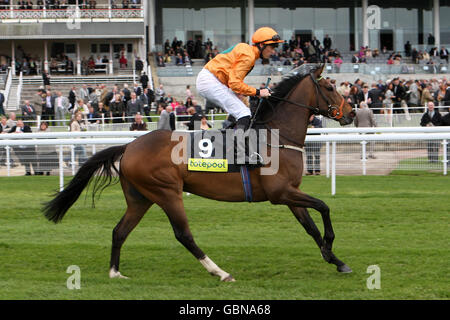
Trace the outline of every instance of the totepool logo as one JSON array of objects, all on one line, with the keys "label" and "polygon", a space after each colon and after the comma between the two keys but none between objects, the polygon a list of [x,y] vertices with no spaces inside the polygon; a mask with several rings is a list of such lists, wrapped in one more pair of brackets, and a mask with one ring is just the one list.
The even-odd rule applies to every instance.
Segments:
[{"label": "totepool logo", "polygon": [[228,170],[228,163],[226,159],[202,159],[190,158],[189,161],[188,166],[188,170],[195,171],[200,171],[221,172],[227,172]]}]

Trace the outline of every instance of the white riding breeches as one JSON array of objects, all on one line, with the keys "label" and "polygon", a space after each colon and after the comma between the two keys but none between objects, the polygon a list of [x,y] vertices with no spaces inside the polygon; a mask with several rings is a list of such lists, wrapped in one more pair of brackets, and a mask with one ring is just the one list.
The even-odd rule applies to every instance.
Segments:
[{"label": "white riding breeches", "polygon": [[227,112],[235,117],[237,120],[246,116],[251,116],[251,111],[232,90],[222,83],[207,69],[203,68],[198,75],[196,81],[196,87],[199,94],[216,105],[222,108]]}]

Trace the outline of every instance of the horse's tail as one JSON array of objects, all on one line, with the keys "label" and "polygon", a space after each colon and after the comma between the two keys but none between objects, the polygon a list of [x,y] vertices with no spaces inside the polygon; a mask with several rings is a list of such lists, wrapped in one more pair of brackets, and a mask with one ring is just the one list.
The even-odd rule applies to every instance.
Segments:
[{"label": "horse's tail", "polygon": [[43,212],[47,219],[56,223],[60,222],[67,211],[77,200],[82,192],[89,184],[94,174],[98,172],[99,176],[95,181],[93,189],[92,200],[94,205],[95,194],[99,191],[100,192],[111,184],[114,176],[113,168],[118,175],[119,172],[114,163],[121,157],[125,150],[126,145],[121,145],[108,148],[97,153],[87,160],[80,168],[74,177],[67,186],[65,186],[64,190],[56,194],[56,197],[52,200],[44,204]]}]

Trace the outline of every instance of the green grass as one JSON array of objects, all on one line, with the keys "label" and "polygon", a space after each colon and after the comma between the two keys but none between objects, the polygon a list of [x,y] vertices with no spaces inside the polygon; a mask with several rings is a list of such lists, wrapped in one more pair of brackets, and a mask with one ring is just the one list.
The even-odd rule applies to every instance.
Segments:
[{"label": "green grass", "polygon": [[[323,176],[305,177],[302,190],[325,201],[329,205],[336,238],[334,244],[334,253],[354,270],[352,274],[339,274],[334,266],[324,262],[314,242],[285,206],[274,206],[267,203],[225,203],[208,200],[192,195],[184,198],[192,232],[198,245],[224,270],[236,277],[236,283],[222,283],[215,277],[211,277],[195,258],[175,239],[167,217],[155,204],[131,234],[123,246],[120,271],[131,279],[108,279],[108,273],[112,230],[124,213],[125,203],[120,187],[116,185],[106,190],[93,210],[89,200],[80,199],[69,212],[61,224],[56,225],[45,220],[40,211],[41,203],[50,199],[50,195],[58,186],[58,177],[22,177],[0,178],[0,198],[2,206],[0,217],[0,299],[450,299],[450,288],[448,279],[450,210],[448,204],[450,193],[450,176],[424,174],[416,176],[396,175],[387,176],[337,177],[337,196],[330,196],[330,181]],[[370,290],[366,288],[367,268],[371,265],[378,265],[381,270],[381,290]],[[68,290],[65,284],[69,275],[65,272],[71,264],[81,268],[81,290]],[[320,216],[315,210],[309,211],[322,232],[323,228]]]}]

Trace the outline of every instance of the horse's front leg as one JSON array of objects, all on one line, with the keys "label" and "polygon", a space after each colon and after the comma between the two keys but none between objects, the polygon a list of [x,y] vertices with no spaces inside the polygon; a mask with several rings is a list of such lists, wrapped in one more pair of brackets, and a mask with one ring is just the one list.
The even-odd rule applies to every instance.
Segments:
[{"label": "horse's front leg", "polygon": [[[348,266],[334,255],[332,251],[332,245],[335,237],[330,217],[329,208],[322,200],[312,197],[295,188],[290,188],[282,193],[277,201],[277,203],[288,205],[291,210],[299,221],[310,235],[314,238],[320,249],[323,257],[328,262],[336,265],[338,271],[347,273],[353,271]],[[320,237],[320,233],[306,209],[307,208],[312,208],[318,211],[321,215],[324,225],[324,233],[323,242]]]}]

